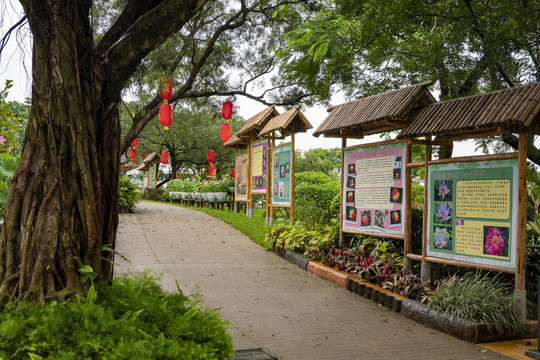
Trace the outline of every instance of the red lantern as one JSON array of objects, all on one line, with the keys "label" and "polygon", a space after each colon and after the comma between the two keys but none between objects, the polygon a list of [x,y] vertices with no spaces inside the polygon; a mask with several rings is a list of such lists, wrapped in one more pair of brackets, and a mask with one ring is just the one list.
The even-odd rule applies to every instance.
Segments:
[{"label": "red lantern", "polygon": [[236,169],[234,168],[232,168],[232,178],[235,179],[236,179]]},{"label": "red lantern", "polygon": [[160,123],[164,126],[164,130],[168,130],[168,126],[170,126],[172,122],[172,109],[171,107],[168,103],[164,103],[164,104],[160,106],[159,113]]},{"label": "red lantern", "polygon": [[136,147],[138,143],[138,138],[135,138],[131,144],[131,147]]},{"label": "red lantern", "polygon": [[211,164],[209,167],[209,175],[211,176],[215,176],[216,174],[216,168],[215,166]]},{"label": "red lantern", "polygon": [[231,126],[227,123],[225,123],[221,125],[220,134],[220,140],[225,143],[226,142],[231,138]]},{"label": "red lantern", "polygon": [[136,150],[134,148],[130,148],[129,151],[129,156],[132,160],[136,159]]},{"label": "red lantern", "polygon": [[167,164],[168,162],[168,152],[164,151],[162,151],[161,154],[161,163],[163,164]]},{"label": "red lantern", "polygon": [[172,95],[172,81],[169,77],[165,77],[161,80],[160,85],[160,97],[166,102]]},{"label": "red lantern", "polygon": [[222,117],[227,120],[231,118],[232,114],[233,104],[229,101],[225,101],[222,108]]},{"label": "red lantern", "polygon": [[210,149],[207,153],[207,160],[209,163],[213,163],[215,159],[215,155],[214,151]]}]

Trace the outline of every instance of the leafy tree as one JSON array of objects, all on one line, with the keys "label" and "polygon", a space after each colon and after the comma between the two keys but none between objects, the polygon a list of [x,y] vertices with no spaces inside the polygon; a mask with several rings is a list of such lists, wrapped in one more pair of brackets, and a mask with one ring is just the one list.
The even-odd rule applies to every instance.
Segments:
[{"label": "leafy tree", "polygon": [[340,170],[341,162],[341,148],[334,148],[330,149],[312,149],[305,151],[296,151],[295,169],[296,173],[309,171],[320,172],[336,178]]},{"label": "leafy tree", "polygon": [[[118,217],[118,179],[120,155],[158,111],[161,100],[156,94],[156,85],[146,91],[149,101],[136,112],[129,132],[120,143],[119,106],[124,89],[140,80],[151,57],[156,61],[162,60],[162,71],[158,74],[172,75],[176,85],[171,102],[195,97],[249,95],[247,88],[264,74],[272,73],[275,63],[272,58],[259,62],[255,54],[264,53],[269,48],[262,48],[280,40],[276,35],[286,26],[276,27],[276,33],[267,32],[264,26],[281,1],[255,1],[239,0],[235,2],[211,0],[129,0],[112,2],[121,6],[118,11],[113,6],[103,22],[93,16],[93,10],[107,2],[80,1],[68,0],[19,0],[26,15],[0,40],[0,52],[11,32],[27,21],[33,37],[32,101],[20,164],[15,173],[6,202],[5,221],[0,238],[0,304],[18,297],[44,301],[80,294],[85,295],[90,285],[81,285],[76,258],[86,267],[91,267],[96,273],[96,283],[112,279],[111,252],[102,251],[105,245],[114,246]],[[292,102],[301,99],[307,95],[296,86],[288,87],[279,79],[275,86],[276,100],[287,98]],[[227,61],[245,69],[239,81],[228,74]],[[259,43],[251,53],[237,37]],[[160,57],[160,50],[172,46],[175,57]],[[264,101],[268,91],[254,97]],[[251,65],[258,66],[253,72]]]},{"label": "leafy tree", "polygon": [[[318,92],[320,99],[328,99],[333,85],[338,86],[352,97],[375,94],[401,86],[435,79],[443,100],[540,81],[540,28],[538,20],[540,1],[487,0],[470,0],[417,1],[413,0],[388,1],[366,0],[353,2],[345,0],[319,1],[320,11],[303,13],[307,20],[303,25],[287,34],[288,44],[278,52],[286,69],[285,76],[302,82],[307,89]],[[531,136],[528,152],[529,159],[540,165],[540,152],[533,145]],[[517,149],[517,136],[505,135],[500,138],[513,148]]]},{"label": "leafy tree", "polygon": [[0,139],[0,145],[2,145],[2,152],[6,151],[14,155],[19,154],[22,147],[22,136],[26,121],[27,112],[24,106],[17,102],[10,102],[6,101],[9,90],[13,85],[11,80],[7,80],[4,89],[0,91],[0,135],[3,139]]},{"label": "leafy tree", "polygon": [[[207,150],[212,149],[215,153],[215,164],[218,175],[229,172],[234,165],[235,154],[233,150],[224,147],[219,137],[220,126],[223,122],[220,112],[215,108],[200,102],[189,101],[194,105],[190,108],[185,106],[174,110],[173,122],[165,132],[157,119],[150,122],[140,135],[137,148],[140,154],[145,153],[167,151],[169,155],[169,163],[172,169],[171,173],[158,186],[174,178],[174,174],[178,172],[184,173],[197,174],[199,168],[207,168]],[[242,125],[242,120],[237,117],[232,117],[229,122],[233,128],[233,132],[238,131]]]}]

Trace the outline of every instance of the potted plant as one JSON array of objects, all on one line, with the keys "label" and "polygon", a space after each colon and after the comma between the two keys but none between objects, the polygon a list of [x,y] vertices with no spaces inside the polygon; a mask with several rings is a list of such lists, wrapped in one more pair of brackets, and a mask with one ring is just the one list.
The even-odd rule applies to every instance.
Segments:
[{"label": "potted plant", "polygon": [[214,189],[215,193],[216,201],[222,202],[227,200],[227,192],[229,187],[229,183],[228,179],[225,178],[220,181],[216,181]]},{"label": "potted plant", "polygon": [[169,190],[169,197],[172,199],[180,199],[182,196],[182,180],[180,179],[174,179],[176,180],[169,181],[167,185],[167,189]]}]

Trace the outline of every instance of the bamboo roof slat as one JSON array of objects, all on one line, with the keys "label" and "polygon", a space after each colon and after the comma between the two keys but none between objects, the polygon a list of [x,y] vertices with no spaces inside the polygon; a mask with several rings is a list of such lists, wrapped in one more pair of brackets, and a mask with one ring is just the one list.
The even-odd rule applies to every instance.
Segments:
[{"label": "bamboo roof slat", "polygon": [[435,82],[428,82],[362,98],[343,104],[336,106],[314,133],[314,137],[323,134],[343,134],[344,129],[350,130],[355,129],[355,133],[359,135],[367,125],[373,129],[372,124],[380,124],[382,129],[378,132],[387,131],[388,123],[384,122],[390,120],[395,121],[392,130],[401,128],[406,121],[408,114],[413,108],[430,103],[434,103],[436,100],[427,88]]},{"label": "bamboo roof slat", "polygon": [[411,120],[401,131],[397,138],[411,138],[429,135],[435,136],[457,134],[461,137],[465,132],[472,135],[476,132],[487,132],[508,133],[510,128],[531,133],[536,133],[537,126],[529,127],[535,119],[540,119],[540,82],[527,85],[451,100],[430,104],[411,114]]},{"label": "bamboo roof slat", "polygon": [[292,127],[296,125],[296,132],[305,131],[312,128],[312,126],[307,119],[300,110],[300,106],[298,106],[284,113],[274,117],[270,119],[264,128],[260,131],[259,136],[268,136],[272,132],[278,131],[281,133],[295,131]]},{"label": "bamboo roof slat", "polygon": [[266,125],[267,121],[271,118],[280,115],[275,108],[275,105],[271,105],[271,106],[263,110],[247,120],[246,122],[242,127],[236,134],[240,137],[247,134],[252,130],[258,129],[259,130]]}]

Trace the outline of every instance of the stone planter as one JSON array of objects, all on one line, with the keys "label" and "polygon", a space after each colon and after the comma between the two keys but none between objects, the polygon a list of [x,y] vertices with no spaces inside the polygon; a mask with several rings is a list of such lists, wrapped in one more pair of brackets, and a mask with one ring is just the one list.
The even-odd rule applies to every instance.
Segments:
[{"label": "stone planter", "polygon": [[486,324],[473,322],[474,321],[453,317],[413,300],[408,299],[403,301],[401,308],[401,312],[406,316],[415,320],[420,323],[452,335],[458,338],[478,343],[508,340],[518,339],[533,338],[537,337],[537,322],[532,321],[524,323],[522,329],[518,330],[507,330],[500,332],[493,328],[489,329]]},{"label": "stone planter", "polygon": [[197,201],[201,201],[202,200],[201,195],[201,193],[197,192],[193,192],[192,194],[193,200]]},{"label": "stone planter", "polygon": [[210,193],[206,193],[206,198],[208,202],[215,202],[216,200],[215,193],[213,192],[208,192]]},{"label": "stone planter", "polygon": [[221,202],[223,202],[227,200],[227,192],[216,192],[214,194],[216,201]]},{"label": "stone planter", "polygon": [[171,191],[170,193],[169,191],[169,196],[172,200],[173,199],[177,200],[182,198],[182,194],[181,192]]}]

